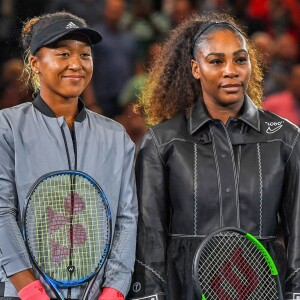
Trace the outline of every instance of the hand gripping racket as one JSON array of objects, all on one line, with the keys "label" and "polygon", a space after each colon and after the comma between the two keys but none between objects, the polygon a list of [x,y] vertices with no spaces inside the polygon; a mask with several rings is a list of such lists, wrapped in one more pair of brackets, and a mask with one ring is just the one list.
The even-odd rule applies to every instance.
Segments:
[{"label": "hand gripping racket", "polygon": [[108,202],[104,193],[99,185],[87,174],[77,171],[58,171],[44,175],[35,182],[28,195],[24,210],[23,221],[23,237],[32,261],[37,269],[52,289],[58,299],[64,299],[60,289],[72,287],[88,283],[81,299],[86,299],[98,273],[105,263],[109,251],[111,240],[111,214]]},{"label": "hand gripping racket", "polygon": [[194,257],[193,268],[193,279],[196,292],[198,299],[207,300],[278,300],[283,300],[282,292],[277,269],[270,255],[264,247],[254,236],[239,229],[229,227],[220,229],[207,236],[199,246]]}]

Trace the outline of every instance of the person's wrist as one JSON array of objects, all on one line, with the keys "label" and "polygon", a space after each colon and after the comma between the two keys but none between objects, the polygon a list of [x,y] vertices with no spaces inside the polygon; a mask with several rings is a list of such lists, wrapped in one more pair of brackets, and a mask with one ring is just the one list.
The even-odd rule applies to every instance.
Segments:
[{"label": "person's wrist", "polygon": [[103,288],[102,292],[98,300],[124,300],[124,297],[122,293],[115,289],[110,287],[106,287],[104,288]]},{"label": "person's wrist", "polygon": [[27,285],[19,291],[18,295],[21,300],[50,300],[50,298],[47,294],[42,284],[39,280],[36,280]]}]

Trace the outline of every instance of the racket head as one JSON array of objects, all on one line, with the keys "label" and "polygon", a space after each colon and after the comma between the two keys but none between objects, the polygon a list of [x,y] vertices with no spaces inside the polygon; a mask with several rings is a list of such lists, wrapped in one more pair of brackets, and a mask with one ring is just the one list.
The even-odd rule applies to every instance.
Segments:
[{"label": "racket head", "polygon": [[110,247],[112,230],[111,213],[108,201],[101,187],[92,177],[85,173],[78,171],[63,170],[49,173],[42,176],[34,183],[27,197],[23,217],[23,235],[25,243],[33,263],[49,284],[54,286],[65,287],[78,286],[88,281],[98,273],[106,261]]},{"label": "racket head", "polygon": [[280,282],[276,266],[271,256],[262,244],[252,235],[238,228],[230,227],[226,227],[215,231],[206,237],[199,246],[195,254],[193,264],[193,278],[195,290],[199,299],[214,300],[218,299],[227,300],[235,299],[244,300],[249,299],[274,300],[283,299]]}]

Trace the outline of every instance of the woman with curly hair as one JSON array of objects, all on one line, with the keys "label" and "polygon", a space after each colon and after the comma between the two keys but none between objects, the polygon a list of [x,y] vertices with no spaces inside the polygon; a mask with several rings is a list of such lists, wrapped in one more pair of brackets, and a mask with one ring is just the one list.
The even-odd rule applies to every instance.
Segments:
[{"label": "woman with curly hair", "polygon": [[[82,247],[87,238],[92,239],[86,228],[99,223],[98,215],[94,215],[84,198],[88,193],[84,194],[72,180],[72,186],[64,189],[72,191],[65,197],[58,193],[48,193],[53,197],[52,202],[45,202],[45,197],[39,196],[38,200],[45,209],[40,211],[44,214],[37,220],[49,233],[47,237],[39,232],[34,235],[45,237],[42,242],[48,250],[47,266],[51,265],[50,274],[56,267],[62,275],[60,283],[67,278],[73,279],[68,287],[57,290],[50,288],[48,280],[37,272],[36,263],[31,261],[21,234],[26,197],[35,182],[46,174],[62,170],[73,170],[86,173],[102,187],[110,207],[112,226],[111,246],[104,267],[96,278],[88,295],[89,299],[108,300],[123,300],[128,291],[135,259],[137,216],[137,204],[134,171],[134,161],[135,147],[122,126],[114,121],[86,109],[80,96],[92,78],[93,70],[92,46],[102,40],[101,33],[87,26],[84,20],[66,11],[43,15],[30,19],[24,24],[21,40],[24,48],[26,71],[35,92],[33,101],[5,109],[0,111],[0,264],[0,299],[44,300],[57,299],[82,299],[85,292],[82,276],[75,280],[71,273],[75,270],[80,274],[88,274],[83,269],[89,266],[88,256],[93,258],[91,247]],[[81,200],[81,209],[87,212],[89,220],[84,219],[82,230],[78,230],[80,223],[80,211],[75,209],[78,204]],[[33,257],[44,257],[39,243],[30,241],[26,243],[37,245]],[[73,259],[79,246],[84,249],[81,259],[75,263]],[[70,274],[62,273],[62,265],[66,263],[66,258],[69,263],[74,263],[66,268]],[[53,202],[65,208],[58,212],[51,206]],[[101,245],[102,236],[95,244]],[[67,210],[70,201],[71,212]],[[41,267],[46,270],[44,262]],[[54,235],[60,231],[60,235]]]},{"label": "woman with curly hair", "polygon": [[[221,227],[238,227],[256,236],[269,251],[278,267],[282,285],[288,299],[292,298],[293,293],[300,293],[300,201],[300,152],[299,129],[287,121],[269,112],[261,110],[262,92],[262,73],[259,66],[258,57],[245,32],[231,17],[221,14],[202,16],[195,15],[174,29],[150,72],[148,83],[141,97],[141,103],[150,127],[142,142],[137,156],[136,171],[139,211],[137,254],[130,295],[130,299],[151,299],[189,300],[196,299],[192,282],[192,263],[196,249],[204,237]],[[284,246],[277,241],[277,233],[281,226],[284,233]]]}]

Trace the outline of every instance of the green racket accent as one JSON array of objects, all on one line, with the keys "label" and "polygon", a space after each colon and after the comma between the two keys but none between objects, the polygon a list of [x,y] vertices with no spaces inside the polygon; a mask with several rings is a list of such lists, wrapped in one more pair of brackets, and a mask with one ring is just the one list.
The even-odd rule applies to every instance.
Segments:
[{"label": "green racket accent", "polygon": [[278,271],[276,266],[272,258],[268,252],[262,244],[252,235],[246,232],[245,237],[248,239],[254,244],[257,246],[257,247],[261,252],[265,258],[270,268],[271,272],[272,275],[276,276],[278,275]]},{"label": "green racket accent", "polygon": [[193,276],[194,286],[198,299],[205,300],[229,299],[258,300],[283,300],[281,287],[277,269],[273,261],[266,248],[252,235],[238,228],[232,227],[225,227],[217,230],[208,235],[199,245],[194,257],[193,266]]}]

